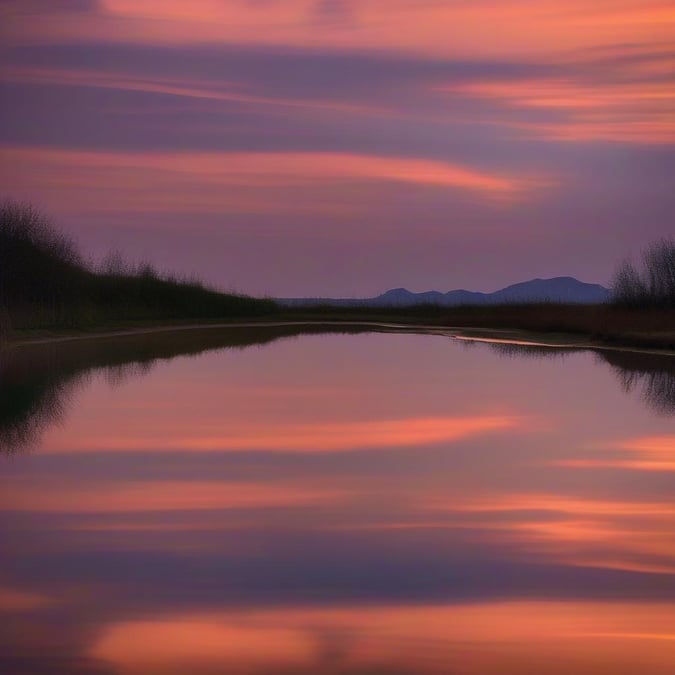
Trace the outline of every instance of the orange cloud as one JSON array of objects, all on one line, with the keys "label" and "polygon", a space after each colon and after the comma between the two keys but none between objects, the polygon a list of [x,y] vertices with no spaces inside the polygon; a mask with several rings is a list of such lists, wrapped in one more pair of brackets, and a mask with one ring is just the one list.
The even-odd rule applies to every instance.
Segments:
[{"label": "orange cloud", "polygon": [[675,654],[675,608],[669,603],[589,602],[494,602],[481,604],[341,607],[337,608],[289,608],[162,616],[141,621],[124,621],[107,625],[91,644],[88,654],[112,665],[122,675],[184,672],[188,667],[228,669],[240,673],[260,673],[289,666],[301,672],[412,672],[426,675],[446,673],[449,663],[455,671],[467,674],[497,672],[513,675],[525,672],[545,672],[557,675],[579,672],[631,672],[651,664],[651,672],[665,675]]},{"label": "orange cloud", "polygon": [[3,508],[19,511],[36,511],[74,513],[98,512],[103,513],[123,513],[147,511],[183,511],[221,509],[236,509],[298,506],[333,501],[345,495],[340,490],[306,488],[302,486],[241,483],[218,481],[168,481],[129,481],[116,484],[100,484],[90,487],[81,484],[43,487],[34,487],[23,485],[4,490],[2,497]]},{"label": "orange cloud", "polygon": [[461,418],[417,418],[359,422],[300,423],[290,424],[269,422],[262,430],[259,426],[228,427],[227,433],[220,432],[216,435],[182,436],[171,430],[151,430],[151,435],[143,436],[138,433],[133,436],[107,435],[96,434],[88,438],[79,433],[77,439],[66,438],[49,446],[47,452],[100,451],[107,450],[135,452],[141,450],[237,451],[322,452],[397,448],[451,442],[485,433],[519,428],[524,424],[520,418],[507,416],[484,416]]},{"label": "orange cloud", "polygon": [[625,450],[642,454],[655,459],[670,460],[675,458],[675,436],[647,436],[626,440],[618,445],[619,448]]},{"label": "orange cloud", "polygon": [[454,2],[420,2],[416,0],[360,0],[349,5],[349,11],[331,21],[322,20],[317,14],[315,0],[289,0],[263,3],[210,0],[193,0],[188,3],[171,0],[103,0],[98,13],[45,11],[23,15],[21,4],[15,0],[8,11],[9,35],[16,41],[113,41],[164,44],[219,43],[285,45],[319,48],[396,50],[436,55],[491,56],[544,54],[616,44],[635,44],[651,42],[672,43],[675,38],[675,10],[670,2],[662,0],[477,0]]},{"label": "orange cloud", "polygon": [[111,627],[95,642],[90,651],[91,657],[115,664],[125,675],[137,673],[143,675],[199,672],[202,667],[225,666],[239,672],[253,672],[267,668],[288,669],[308,666],[318,660],[315,641],[305,631],[282,627],[250,627],[222,624],[209,620],[189,618],[154,622],[132,622]]},{"label": "orange cloud", "polygon": [[0,150],[0,157],[5,168],[2,175],[4,184],[18,189],[22,186],[16,175],[33,176],[32,181],[39,185],[86,188],[101,184],[108,190],[125,189],[132,192],[148,194],[148,202],[155,196],[163,203],[176,191],[191,202],[191,207],[197,206],[207,190],[217,192],[229,188],[275,188],[324,184],[359,183],[371,181],[405,183],[475,191],[487,196],[508,196],[542,185],[542,180],[529,180],[483,172],[461,165],[441,161],[327,152],[250,152],[189,152],[181,153],[157,152],[137,153],[54,150],[46,148],[7,147]]},{"label": "orange cloud", "polygon": [[27,611],[47,606],[52,604],[52,599],[44,595],[37,593],[4,587],[0,587],[0,612],[4,612]]},{"label": "orange cloud", "polygon": [[675,99],[675,91],[666,82],[646,83],[613,83],[600,86],[580,83],[567,79],[531,80],[517,81],[478,82],[456,85],[447,89],[480,97],[503,99],[514,105],[539,108],[579,108],[598,109],[627,105],[638,105],[646,103],[653,107],[665,102],[670,107]]},{"label": "orange cloud", "polygon": [[0,179],[7,193],[40,201],[44,208],[63,217],[75,212],[79,217],[129,213],[141,217],[145,214],[217,214],[220,218],[240,214],[306,215],[355,219],[380,200],[382,186],[402,186],[461,191],[500,208],[525,198],[551,184],[540,177],[508,176],[441,161],[326,152],[272,153],[261,152],[247,153],[210,152],[160,153],[89,152],[34,148],[0,147]]},{"label": "orange cloud", "polygon": [[551,511],[570,514],[617,515],[646,515],[675,516],[675,504],[656,502],[632,502],[596,500],[545,494],[513,494],[472,501],[467,501],[451,508],[463,511],[474,512],[536,511]]},{"label": "orange cloud", "polygon": [[533,123],[513,124],[512,126],[521,128],[539,137],[550,140],[578,142],[587,142],[602,141],[647,144],[670,144],[675,143],[675,126],[670,115],[655,116],[648,113],[645,119],[636,119],[621,121],[609,121],[601,115],[595,121],[591,116],[568,123]]},{"label": "orange cloud", "polygon": [[[587,81],[571,78],[528,79],[517,81],[479,81],[452,85],[440,89],[466,96],[492,100],[511,107],[537,109],[558,112],[563,119],[555,122],[533,121],[518,122],[493,119],[495,123],[521,128],[537,135],[556,140],[585,141],[606,141],[648,143],[675,143],[675,90],[671,76],[656,78],[645,76],[635,81]],[[673,68],[672,56],[665,63],[660,60],[638,64],[637,68],[663,67],[667,70]]]},{"label": "orange cloud", "polygon": [[[475,532],[472,536],[494,543],[514,545],[520,550],[552,557],[560,564],[663,574],[675,574],[675,542],[672,536],[672,524],[675,517],[675,505],[672,501],[634,502],[618,500],[602,500],[551,494],[512,493],[476,499],[460,497],[452,501],[440,497],[425,501],[425,508],[445,512],[451,517],[449,526],[467,528]],[[471,513],[475,516],[465,522],[461,518],[461,513]],[[502,514],[496,519],[493,514]]]},{"label": "orange cloud", "polygon": [[[609,457],[560,460],[552,463],[561,466],[583,468],[609,468],[628,469],[648,471],[675,471],[675,436],[648,436],[628,440],[615,444],[603,446],[603,449],[612,451],[613,456]],[[618,452],[622,455],[628,453],[633,456],[627,459],[623,456],[616,456]]]}]

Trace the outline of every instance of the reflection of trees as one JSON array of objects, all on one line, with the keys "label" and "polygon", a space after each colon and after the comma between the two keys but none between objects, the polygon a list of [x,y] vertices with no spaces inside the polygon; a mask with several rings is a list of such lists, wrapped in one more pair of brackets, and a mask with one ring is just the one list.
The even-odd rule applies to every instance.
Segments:
[{"label": "reflection of trees", "polygon": [[74,391],[86,381],[86,375],[74,375],[69,379],[60,380],[48,376],[43,379],[17,369],[0,363],[0,449],[7,452],[29,446],[47,428],[59,423],[63,420],[69,399]]},{"label": "reflection of trees", "polygon": [[[629,394],[641,386],[641,396],[645,404],[656,413],[662,415],[675,415],[675,356],[664,355],[642,352],[611,350],[595,350],[598,362],[609,364],[617,375],[624,391]],[[520,357],[548,359],[553,358],[563,358],[570,354],[585,350],[573,348],[562,348],[502,343],[466,342],[475,345],[488,344],[491,351],[503,356],[516,358]]]},{"label": "reflection of trees", "polygon": [[[72,394],[89,381],[90,373],[102,370],[111,386],[121,385],[127,379],[147,374],[155,362],[185,355],[195,355],[211,350],[243,348],[307,334],[370,332],[374,328],[366,326],[288,325],[229,327],[169,331],[103,338],[29,345],[0,351],[0,451],[9,452],[27,448],[36,443],[45,430],[63,420]],[[640,386],[644,403],[659,414],[675,415],[675,357],[638,352],[597,350],[598,360],[608,363],[616,373],[624,390],[630,393]],[[579,350],[573,349],[500,343],[465,343],[466,348],[478,348],[487,344],[490,349],[502,357],[561,358]]]},{"label": "reflection of trees", "polygon": [[506,342],[500,343],[487,343],[467,342],[464,344],[489,344],[490,350],[501,356],[513,358],[523,357],[532,358],[547,359],[558,358],[563,359],[571,354],[582,350],[574,348],[570,348],[551,346],[527,345]]},{"label": "reflection of trees", "polygon": [[37,442],[44,430],[63,421],[71,395],[87,383],[92,372],[102,370],[111,386],[121,385],[127,379],[147,374],[155,362],[185,355],[195,355],[212,350],[242,348],[269,343],[279,339],[294,337],[302,334],[334,332],[364,332],[368,328],[288,325],[217,328],[169,331],[103,338],[26,345],[0,351],[0,451],[12,452],[28,448]]},{"label": "reflection of trees", "polygon": [[601,360],[608,363],[617,375],[624,391],[631,392],[641,387],[641,396],[646,405],[657,413],[663,415],[675,415],[675,357],[647,353],[614,351],[597,352]]}]

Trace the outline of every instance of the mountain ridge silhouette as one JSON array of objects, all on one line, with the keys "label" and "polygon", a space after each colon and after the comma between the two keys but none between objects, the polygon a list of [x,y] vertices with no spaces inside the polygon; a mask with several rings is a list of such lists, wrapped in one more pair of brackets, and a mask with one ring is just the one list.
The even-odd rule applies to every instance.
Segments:
[{"label": "mountain ridge silhouette", "polygon": [[436,304],[446,306],[521,303],[552,302],[577,303],[604,303],[610,299],[610,291],[601,285],[583,282],[569,276],[562,276],[547,279],[537,278],[513,284],[493,292],[487,293],[458,289],[442,292],[433,290],[416,293],[402,287],[390,289],[377,296],[366,298],[277,298],[277,302],[289,306],[307,306],[327,304],[335,305],[384,306],[410,306],[422,304]]}]

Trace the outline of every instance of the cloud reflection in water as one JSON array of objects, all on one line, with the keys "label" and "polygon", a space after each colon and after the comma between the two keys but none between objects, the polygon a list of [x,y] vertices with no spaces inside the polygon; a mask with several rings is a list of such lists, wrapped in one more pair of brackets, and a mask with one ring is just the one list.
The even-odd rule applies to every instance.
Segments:
[{"label": "cloud reflection in water", "polygon": [[[354,334],[297,336],[297,329],[287,326],[139,336],[115,342],[96,341],[38,347],[3,354],[3,440],[15,454],[3,458],[0,531],[6,550],[0,597],[8,628],[0,643],[0,667],[7,672],[144,675],[185,672],[260,675],[324,672],[330,675],[472,673],[667,673],[675,655],[675,505],[672,492],[672,421],[652,399],[627,396],[603,363],[625,357],[572,353],[556,359],[520,359],[543,351],[463,347],[436,336]],[[650,360],[648,373],[671,378],[670,362]],[[638,374],[647,371],[642,362],[624,365]]]}]

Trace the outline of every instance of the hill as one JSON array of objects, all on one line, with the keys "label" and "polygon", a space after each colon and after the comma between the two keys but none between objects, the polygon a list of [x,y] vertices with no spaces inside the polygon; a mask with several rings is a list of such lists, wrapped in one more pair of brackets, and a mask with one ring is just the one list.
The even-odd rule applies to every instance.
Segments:
[{"label": "hill", "polygon": [[403,288],[391,289],[375,297],[367,298],[283,298],[276,299],[281,304],[287,306],[313,306],[322,305],[345,306],[402,307],[427,304],[446,306],[510,304],[552,302],[590,304],[609,302],[611,292],[601,285],[582,282],[572,277],[565,276],[548,279],[535,279],[511,285],[491,293],[476,292],[463,289],[453,290],[444,293],[437,291],[430,291],[415,293]]}]

